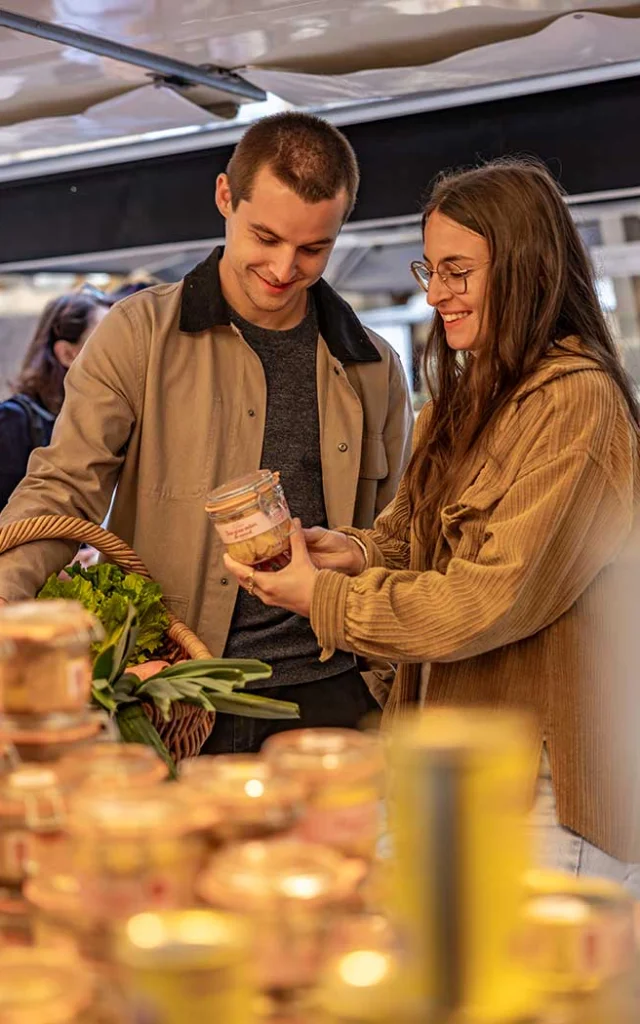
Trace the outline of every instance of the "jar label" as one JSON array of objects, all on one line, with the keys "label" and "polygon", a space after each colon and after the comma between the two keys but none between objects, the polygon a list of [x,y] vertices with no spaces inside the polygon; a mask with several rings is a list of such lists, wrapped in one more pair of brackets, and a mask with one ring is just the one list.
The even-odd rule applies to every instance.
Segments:
[{"label": "jar label", "polygon": [[156,911],[179,908],[184,900],[188,891],[184,884],[174,876],[163,872],[158,872],[145,876],[133,876],[121,878],[107,878],[83,877],[82,881],[89,905],[96,911],[111,916],[124,917],[146,910]]},{"label": "jar label", "polygon": [[269,530],[286,522],[289,517],[289,512],[286,507],[274,506],[270,516],[261,511],[253,513],[242,518],[223,523],[216,523],[216,528],[222,540],[225,545],[234,544],[252,539]]},{"label": "jar label", "polygon": [[82,706],[88,701],[91,688],[91,667],[89,659],[85,656],[77,658],[70,659],[67,668],[67,694],[71,707]]},{"label": "jar label", "polygon": [[29,855],[29,834],[24,829],[4,832],[1,837],[0,850],[0,875],[5,880],[20,881],[25,877]]},{"label": "jar label", "polygon": [[341,807],[320,807],[311,805],[294,830],[296,835],[307,841],[323,843],[349,853],[367,857],[373,855],[380,827],[380,804],[378,800]]}]

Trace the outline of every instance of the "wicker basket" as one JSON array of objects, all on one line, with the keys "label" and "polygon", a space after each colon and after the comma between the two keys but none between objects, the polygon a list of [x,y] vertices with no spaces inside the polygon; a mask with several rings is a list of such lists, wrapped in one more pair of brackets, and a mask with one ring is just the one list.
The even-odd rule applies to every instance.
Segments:
[{"label": "wicker basket", "polygon": [[[111,562],[128,572],[135,572],[147,579],[151,577],[146,567],[131,548],[114,535],[98,526],[77,518],[48,515],[18,521],[0,528],[0,554],[31,542],[57,539],[89,544],[94,547]],[[173,703],[171,719],[166,723],[155,707],[144,703],[144,708],[176,762],[197,755],[212,729],[216,715],[192,704]],[[168,611],[170,623],[167,633],[167,647],[162,653],[164,659],[172,662],[181,659],[204,659],[212,657],[207,648],[189,628]]]}]

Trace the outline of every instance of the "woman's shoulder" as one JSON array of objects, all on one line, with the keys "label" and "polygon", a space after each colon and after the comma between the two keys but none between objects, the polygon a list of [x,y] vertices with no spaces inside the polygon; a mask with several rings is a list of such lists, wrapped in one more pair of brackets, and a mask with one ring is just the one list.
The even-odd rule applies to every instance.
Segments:
[{"label": "woman's shoulder", "polygon": [[591,353],[583,347],[578,338],[568,338],[558,343],[538,365],[518,389],[514,397],[517,404],[521,405],[523,401],[537,395],[540,402],[552,405],[556,414],[569,417],[575,416],[579,419],[589,418],[595,411],[600,415],[615,417],[621,408],[627,409],[627,403],[620,387],[611,372]]}]

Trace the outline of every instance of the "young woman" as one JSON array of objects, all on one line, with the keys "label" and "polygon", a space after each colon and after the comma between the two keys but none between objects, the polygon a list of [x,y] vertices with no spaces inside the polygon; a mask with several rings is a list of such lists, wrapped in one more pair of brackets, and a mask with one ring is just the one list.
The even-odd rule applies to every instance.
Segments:
[{"label": "young woman", "polygon": [[[615,603],[616,557],[632,535],[639,481],[638,409],[598,303],[589,260],[556,183],[542,166],[522,161],[502,161],[440,179],[424,214],[424,259],[411,267],[435,312],[424,364],[433,401],[421,412],[413,457],[397,496],[370,531],[307,531],[294,535],[292,565],[275,574],[255,573],[228,561],[242,585],[264,601],[308,616],[323,650],[344,649],[400,662],[387,711],[417,702],[522,707],[536,713],[542,756],[538,806],[549,862],[566,869],[613,876],[640,891],[640,769],[636,728],[627,733],[614,695],[615,625],[608,616]],[[640,689],[636,684],[625,708],[638,713]]]},{"label": "young woman", "polygon": [[25,475],[29,457],[33,449],[50,444],[54,423],[62,405],[64,394],[64,378],[69,367],[81,350],[87,337],[109,308],[110,300],[97,294],[86,294],[81,292],[62,296],[49,302],[42,313],[26,355],[16,386],[16,394],[0,405],[0,510],[5,506],[13,490]]}]

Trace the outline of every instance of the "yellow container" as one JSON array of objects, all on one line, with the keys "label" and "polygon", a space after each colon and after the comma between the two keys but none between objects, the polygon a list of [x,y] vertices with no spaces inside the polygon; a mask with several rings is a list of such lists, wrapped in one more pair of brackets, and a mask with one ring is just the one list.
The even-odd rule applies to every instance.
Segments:
[{"label": "yellow container", "polygon": [[65,600],[30,601],[8,605],[0,609],[0,692],[4,711],[8,714],[46,714],[54,712],[70,712],[82,709],[89,700],[91,685],[91,663],[89,648],[91,642],[102,635],[102,626],[79,603]]},{"label": "yellow container", "polygon": [[528,1015],[535,1007],[534,991],[517,951],[524,890],[522,877],[529,864],[526,822],[538,759],[527,719],[508,712],[441,708],[425,711],[397,726],[392,741],[391,808],[396,846],[390,878],[392,916],[397,920],[408,953],[407,983],[426,1016],[494,1023]]},{"label": "yellow container", "polygon": [[253,1024],[253,991],[251,986],[249,940],[242,922],[232,916],[207,910],[138,914],[128,921],[120,938],[117,956],[122,969],[123,986],[135,1020],[179,1024]]},{"label": "yellow container", "polygon": [[381,810],[384,793],[385,767],[383,746],[379,736],[345,729],[318,728],[286,731],[270,737],[263,745],[262,753],[275,772],[297,780],[306,788],[306,810],[295,831],[299,838],[333,847],[346,855],[372,860],[375,855],[377,842],[381,829]]}]

